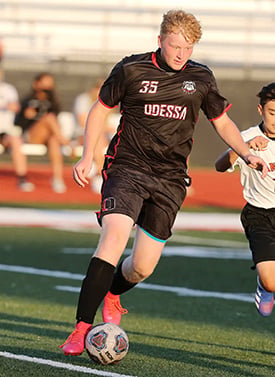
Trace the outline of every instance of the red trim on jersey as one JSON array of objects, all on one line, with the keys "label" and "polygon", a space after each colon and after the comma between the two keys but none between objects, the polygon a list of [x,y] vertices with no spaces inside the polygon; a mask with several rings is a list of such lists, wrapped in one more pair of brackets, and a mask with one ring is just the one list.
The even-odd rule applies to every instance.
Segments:
[{"label": "red trim on jersey", "polygon": [[186,68],[187,64],[185,64],[181,70],[182,71]]},{"label": "red trim on jersey", "polygon": [[153,52],[152,55],[152,61],[155,66],[159,69],[161,69],[158,64],[156,58],[156,52]]},{"label": "red trim on jersey", "polygon": [[118,139],[116,145],[114,147],[115,151],[113,155],[110,155],[106,154],[105,157],[107,157],[112,158],[112,159],[106,168],[102,172],[103,177],[104,175],[104,184],[102,192],[103,190],[104,192],[104,188],[106,184],[107,180],[107,176],[106,171],[112,164],[114,160],[117,153],[117,149],[120,142],[120,134],[122,133],[124,125],[124,118],[122,124],[120,131],[116,134],[118,134]]},{"label": "red trim on jersey", "polygon": [[232,104],[229,104],[224,110],[222,113],[222,115],[221,113],[218,117],[211,119],[208,120],[210,121],[214,121],[218,119],[232,107]]},{"label": "red trim on jersey", "polygon": [[[155,66],[159,69],[161,69],[157,62],[156,56],[156,52],[153,52],[152,55],[152,61]],[[185,69],[187,64],[185,64],[183,68],[180,70],[184,70]]]},{"label": "red trim on jersey", "polygon": [[118,107],[118,105],[112,106],[114,107],[109,106],[103,102],[103,101],[100,97],[99,95],[98,99],[99,101],[103,106],[108,108],[111,109]]}]

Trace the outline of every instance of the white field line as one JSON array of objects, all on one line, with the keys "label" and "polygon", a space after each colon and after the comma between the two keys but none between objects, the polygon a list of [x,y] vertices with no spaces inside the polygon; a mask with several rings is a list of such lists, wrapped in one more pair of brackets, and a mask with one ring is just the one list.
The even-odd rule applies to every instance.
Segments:
[{"label": "white field line", "polygon": [[[247,248],[247,241],[240,241],[228,240],[213,238],[200,237],[181,235],[183,234],[173,234],[169,239],[167,243],[168,246],[169,242],[184,244],[206,245],[210,246],[236,248],[243,248],[241,249]],[[90,229],[85,232],[87,232],[95,234],[100,234],[101,228],[93,228],[95,229]],[[134,238],[135,236],[135,231],[131,231],[130,238]],[[74,232],[79,232],[79,230],[75,229]],[[73,231],[72,229],[69,231]]]},{"label": "white field line", "polygon": [[[177,246],[166,246],[162,253],[162,257],[180,256],[198,258],[207,258],[226,259],[230,259],[247,260],[251,259],[251,252],[247,249],[229,249],[197,247],[187,246],[175,247]],[[93,248],[63,248],[62,251],[64,254],[83,255],[92,255],[96,249]],[[127,249],[124,251],[124,255],[128,255],[131,253],[131,249]]]},{"label": "white field line", "polygon": [[[75,231],[88,231],[86,229],[99,228],[96,217],[93,211],[81,210],[53,210],[39,209],[17,208],[2,207],[0,210],[0,226],[19,226],[42,227]],[[189,230],[193,229],[200,230],[217,230],[242,232],[242,228],[239,217],[239,214],[225,213],[197,213],[181,211],[177,215],[174,226],[174,230]]]},{"label": "white field line", "polygon": [[64,363],[51,360],[27,356],[25,355],[20,355],[14,354],[7,352],[0,352],[0,356],[3,357],[22,361],[29,362],[42,365],[46,365],[52,367],[64,369],[71,371],[79,372],[98,376],[113,377],[137,377],[135,376],[125,375],[123,374],[115,373],[104,371],[102,371],[86,367],[75,365],[68,363]]},{"label": "white field line", "polygon": [[[195,290],[190,288],[169,286],[155,284],[139,283],[135,288],[145,289],[149,290],[153,290],[163,292],[175,293],[179,296],[197,297],[208,298],[216,298],[228,300],[233,300],[247,302],[254,302],[253,294],[239,293],[229,293],[210,291]],[[80,293],[80,287],[65,286],[56,286],[56,290],[74,293]]]},{"label": "white field line", "polygon": [[[170,242],[184,244],[193,244],[200,245],[198,244],[204,245],[220,247],[239,248],[247,248],[247,241],[240,241],[228,240],[213,238],[200,237],[181,235],[183,234],[173,234],[169,239],[167,245]],[[86,229],[85,232],[86,233],[100,234],[101,228],[94,228],[90,229]],[[74,229],[70,229],[70,231],[79,232],[84,232],[84,230]],[[130,235],[130,239],[135,237],[135,231],[133,230]],[[57,230],[62,230],[62,228],[54,228]]]},{"label": "white field line", "polygon": [[[225,299],[230,300],[235,300],[249,302],[253,302],[252,294],[233,293],[229,293],[209,291],[196,290],[183,287],[179,287],[159,285],[153,284],[141,283],[136,286],[136,288],[156,290],[160,291],[165,292],[175,293],[181,296],[200,297],[209,297]],[[18,266],[6,265],[0,264],[0,270],[4,271],[21,273],[41,276],[45,276],[59,278],[64,278],[76,280],[82,280],[84,277],[84,275],[77,274],[60,271],[54,271]],[[80,287],[62,286],[56,286],[56,289],[64,291],[73,292],[79,292]]]},{"label": "white field line", "polygon": [[21,266],[11,265],[0,264],[0,271],[12,272],[19,273],[34,275],[51,277],[55,278],[59,278],[75,280],[82,280],[84,277],[84,275],[73,273],[61,271],[56,271],[43,269],[39,269],[31,267],[25,267]]},{"label": "white field line", "polygon": [[246,248],[247,246],[247,241],[241,242],[243,241],[226,240],[214,238],[216,239],[213,239],[200,237],[188,236],[177,234],[173,234],[169,240],[168,242],[170,241],[178,243],[193,244],[197,244],[213,246],[221,247],[238,248]]}]

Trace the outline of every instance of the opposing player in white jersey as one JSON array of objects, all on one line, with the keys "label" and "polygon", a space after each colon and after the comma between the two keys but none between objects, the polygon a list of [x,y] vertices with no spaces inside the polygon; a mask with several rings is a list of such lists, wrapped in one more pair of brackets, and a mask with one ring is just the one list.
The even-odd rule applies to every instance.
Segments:
[{"label": "opposing player in white jersey", "polygon": [[255,170],[249,168],[237,154],[231,150],[226,151],[223,155],[218,158],[216,162],[216,169],[223,172],[227,170],[233,171],[236,166],[240,167],[241,181],[243,188],[243,195],[247,203],[243,209],[241,215],[241,219],[252,253],[254,264],[257,270],[257,288],[255,296],[255,302],[258,312],[265,317],[271,314],[274,304],[275,280],[275,81],[262,88],[258,95],[260,102],[258,106],[258,111],[262,118],[262,122],[258,125],[250,128],[242,132],[243,138],[250,148],[253,154],[262,158],[266,163],[268,167],[268,172],[267,177],[263,180]]}]

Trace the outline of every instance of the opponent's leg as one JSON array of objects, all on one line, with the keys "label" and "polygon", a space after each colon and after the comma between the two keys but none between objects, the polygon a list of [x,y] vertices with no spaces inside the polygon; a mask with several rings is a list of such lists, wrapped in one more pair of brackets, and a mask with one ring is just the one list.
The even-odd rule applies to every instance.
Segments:
[{"label": "opponent's leg", "polygon": [[267,316],[271,315],[273,309],[274,303],[275,281],[275,261],[265,261],[259,262],[256,266],[258,275],[257,278],[257,287],[255,295],[255,304],[258,311],[262,316]]}]

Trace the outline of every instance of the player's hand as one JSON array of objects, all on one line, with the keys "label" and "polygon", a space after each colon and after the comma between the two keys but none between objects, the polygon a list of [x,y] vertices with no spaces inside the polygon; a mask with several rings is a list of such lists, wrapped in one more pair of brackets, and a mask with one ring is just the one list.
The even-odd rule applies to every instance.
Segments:
[{"label": "player's hand", "polygon": [[245,160],[247,164],[250,168],[258,170],[262,172],[262,178],[265,178],[268,172],[268,168],[264,160],[259,157],[258,157],[251,154],[245,157]]},{"label": "player's hand", "polygon": [[269,140],[268,139],[263,137],[264,136],[257,136],[247,142],[249,148],[251,148],[256,151],[259,150],[264,150],[267,146],[269,142]]},{"label": "player's hand", "polygon": [[74,181],[80,186],[83,187],[85,187],[85,185],[89,183],[89,180],[87,179],[89,172],[90,174],[91,167],[91,163],[89,163],[83,159],[81,159],[73,168],[73,177]]}]

